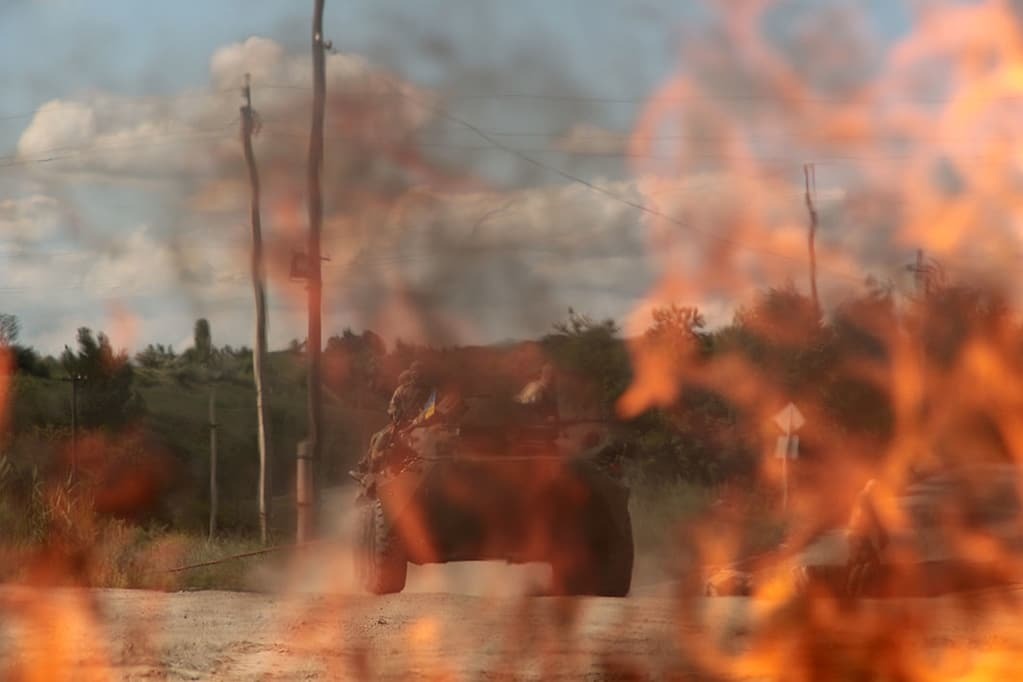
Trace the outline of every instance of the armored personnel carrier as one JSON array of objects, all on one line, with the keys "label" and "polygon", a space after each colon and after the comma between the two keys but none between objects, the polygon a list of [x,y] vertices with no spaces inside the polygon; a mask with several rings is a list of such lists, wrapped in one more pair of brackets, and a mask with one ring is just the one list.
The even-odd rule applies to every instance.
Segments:
[{"label": "armored personnel carrier", "polygon": [[543,562],[551,564],[554,594],[625,596],[631,587],[634,550],[628,505],[629,491],[622,479],[615,446],[593,438],[576,444],[564,437],[564,423],[538,423],[514,404],[499,406],[500,420],[473,420],[465,403],[455,398],[430,407],[409,427],[398,433],[360,481],[357,572],[366,591],[377,594],[398,593],[405,587],[408,563],[420,564],[501,559],[512,563]]}]

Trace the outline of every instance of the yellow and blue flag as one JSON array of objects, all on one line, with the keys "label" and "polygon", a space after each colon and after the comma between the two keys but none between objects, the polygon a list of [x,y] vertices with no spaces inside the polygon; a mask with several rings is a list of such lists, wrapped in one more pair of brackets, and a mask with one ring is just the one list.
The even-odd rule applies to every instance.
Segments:
[{"label": "yellow and blue flag", "polygon": [[428,419],[434,415],[436,411],[436,390],[433,390],[426,404],[425,405],[421,414],[421,418],[424,420]]}]

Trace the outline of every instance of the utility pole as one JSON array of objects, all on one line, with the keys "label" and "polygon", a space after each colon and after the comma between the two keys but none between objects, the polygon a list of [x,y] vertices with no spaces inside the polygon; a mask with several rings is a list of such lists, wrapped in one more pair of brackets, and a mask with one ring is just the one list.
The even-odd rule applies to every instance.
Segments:
[{"label": "utility pole", "polygon": [[815,207],[816,191],[815,164],[811,163],[803,165],[805,185],[805,200],[810,220],[810,227],[808,240],[811,294],[815,309],[819,315],[820,309],[817,286],[816,269],[815,238],[818,225],[818,215]]},{"label": "utility pole", "polygon": [[[68,377],[62,380],[71,383],[71,473],[73,479],[77,476],[78,462],[78,383],[85,378],[75,370],[71,369]],[[68,355],[73,357],[73,353],[67,345],[65,345],[65,350]]]},{"label": "utility pole", "polygon": [[914,273],[914,281],[915,291],[918,298],[925,294],[929,288],[929,283],[927,279],[928,268],[925,264],[924,254],[923,249],[917,249],[915,264],[907,268]]},{"label": "utility pole", "polygon": [[258,493],[260,536],[262,544],[268,543],[269,526],[271,511],[270,480],[270,463],[271,456],[268,432],[269,424],[268,407],[265,395],[266,317],[265,269],[263,260],[260,213],[260,185],[252,148],[252,137],[258,126],[251,104],[250,77],[246,74],[243,94],[245,102],[241,109],[241,133],[244,155],[248,171],[251,189],[251,203],[250,207],[252,239],[251,268],[256,311],[256,323],[255,346],[253,353],[253,365],[257,404],[259,466]]},{"label": "utility pole", "polygon": [[78,382],[80,378],[77,374],[71,376],[72,394],[71,425],[72,434],[71,439],[71,460],[72,478],[77,477],[78,459],[77,445],[78,437],[78,426],[77,422],[78,408]]},{"label": "utility pole", "polygon": [[211,386],[209,400],[210,461],[209,479],[210,489],[210,502],[209,535],[210,541],[214,538],[217,528],[218,505],[217,468],[217,429],[218,425],[216,419],[216,388],[215,384]]},{"label": "utility pole", "polygon": [[917,249],[915,263],[906,267],[914,276],[914,285],[916,297],[916,319],[915,330],[916,338],[915,343],[918,356],[918,368],[920,379],[920,395],[916,417],[918,421],[916,427],[918,433],[924,433],[926,416],[928,412],[928,368],[926,334],[926,319],[930,313],[927,299],[930,293],[932,269],[926,262],[923,249]]},{"label": "utility pole", "polygon": [[299,543],[305,542],[311,539],[314,531],[314,512],[315,488],[313,484],[313,463],[310,456],[308,441],[301,441],[297,447],[296,494],[296,519],[297,523],[296,538]]},{"label": "utility pole", "polygon": [[[325,0],[315,0],[312,30],[313,102],[307,169],[309,229],[308,238],[308,329],[307,344],[308,378],[308,435],[305,456],[311,460],[313,470],[321,460],[323,408],[320,365],[322,292],[320,246],[322,214],[321,179],[325,98],[325,48],[322,26]],[[315,518],[300,519],[298,523],[298,542],[306,541],[315,529]],[[315,487],[313,484],[307,507],[299,507],[314,517],[316,508]]]}]

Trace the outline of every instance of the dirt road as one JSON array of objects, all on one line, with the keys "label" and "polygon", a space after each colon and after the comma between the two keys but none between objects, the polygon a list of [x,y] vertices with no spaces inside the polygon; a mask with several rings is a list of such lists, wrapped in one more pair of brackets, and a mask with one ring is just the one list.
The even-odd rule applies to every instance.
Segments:
[{"label": "dirt road", "polygon": [[[738,666],[728,674],[710,678],[704,659],[711,648],[728,657],[743,653],[759,627],[749,599],[732,598],[695,601],[698,619],[684,623],[672,598],[644,596],[618,600],[485,597],[450,594],[410,594],[376,598],[362,596],[212,592],[166,593],[124,590],[37,590],[0,587],[0,679],[228,679],[255,680],[352,679],[434,679],[457,680],[536,679],[811,679],[787,674],[799,667],[795,658],[768,675]],[[952,615],[956,603],[946,599],[920,600],[912,607],[942,626],[931,630],[925,643],[932,652],[950,647],[977,660],[1016,660],[1021,649],[1019,636],[1011,637],[1016,620],[1004,617],[999,636]],[[899,622],[905,606],[890,601],[868,607]],[[839,655],[832,641],[829,653]]]},{"label": "dirt road", "polygon": [[616,672],[640,671],[660,677],[669,670],[681,671],[681,662],[672,644],[674,621],[670,604],[657,598],[572,600],[491,598],[448,594],[410,594],[382,598],[303,595],[269,595],[221,592],[162,593],[122,590],[34,592],[23,588],[0,589],[3,616],[0,645],[5,680],[20,670],[63,672],[68,679],[104,678],[107,673],[126,680],[165,677],[176,679],[406,679],[435,676],[445,679],[545,678],[604,679]]},{"label": "dirt road", "polygon": [[[557,600],[527,596],[550,582],[550,569],[542,565],[511,566],[498,561],[410,567],[405,593],[386,597],[368,597],[356,587],[352,558],[354,530],[340,522],[327,530],[331,541],[294,557],[282,570],[280,564],[256,564],[248,580],[255,592],[156,592],[137,590],[34,589],[0,585],[0,679],[14,679],[30,670],[40,679],[111,679],[415,679],[422,676],[449,679],[605,679],[629,672],[663,672],[680,668],[682,662],[673,643],[675,629],[670,582],[637,579],[633,598]],[[324,494],[324,519],[350,520],[353,490],[337,489]]]},{"label": "dirt road", "polygon": [[[760,598],[679,599],[671,582],[638,572],[629,599],[528,597],[549,578],[546,567],[480,563],[411,568],[405,594],[369,598],[354,587],[349,529],[338,527],[336,544],[297,557],[282,570],[252,573],[253,592],[169,592],[0,586],[0,680],[179,679],[207,680],[404,679],[482,680],[537,679],[823,680],[866,665],[869,672],[854,679],[1023,679],[1023,631],[1018,626],[1023,588],[928,599],[868,600],[850,610],[832,600],[804,600],[766,586]],[[347,493],[333,497],[338,505],[348,504]],[[335,518],[350,518],[340,508]]]}]

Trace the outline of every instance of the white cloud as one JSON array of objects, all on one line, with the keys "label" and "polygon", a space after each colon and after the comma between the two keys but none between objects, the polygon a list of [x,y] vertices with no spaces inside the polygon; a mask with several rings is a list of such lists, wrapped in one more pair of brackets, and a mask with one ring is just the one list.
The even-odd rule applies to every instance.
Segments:
[{"label": "white cloud", "polygon": [[[387,336],[429,336],[442,326],[483,340],[544,333],[571,306],[588,313],[626,318],[651,295],[678,294],[688,303],[721,301],[721,292],[799,272],[804,252],[805,213],[799,188],[779,183],[755,183],[726,175],[602,182],[605,193],[571,183],[506,192],[396,191],[406,180],[381,189],[361,175],[358,190],[373,196],[366,202],[345,202],[348,145],[328,145],[324,251],[332,260],[324,266],[326,334],[348,325],[368,325]],[[255,107],[264,124],[256,148],[264,181],[263,218],[270,274],[271,336],[276,343],[304,335],[304,289],[286,278],[290,251],[303,249],[306,224],[304,174],[293,170],[304,165],[310,73],[308,55],[293,55],[271,40],[256,37],[218,49],[210,58],[208,88],[162,98],[130,98],[102,93],[46,104],[22,134],[17,150],[25,158],[71,153],[59,163],[33,166],[39,173],[88,172],[113,178],[111,191],[141,175],[163,180],[173,221],[155,206],[148,226],[118,225],[103,248],[77,243],[77,259],[56,272],[53,261],[13,264],[7,274],[31,290],[22,305],[54,297],[54,285],[81,287],[63,298],[86,299],[100,327],[108,302],[116,299],[137,318],[137,343],[179,338],[197,315],[210,317],[220,343],[250,343],[252,307],[248,267],[248,187],[239,163],[237,87],[251,73]],[[331,54],[327,59],[328,91],[336,107],[387,94],[386,117],[369,116],[355,125],[352,116],[327,116],[337,135],[352,133],[345,126],[367,125],[367,137],[377,144],[386,134],[401,137],[432,120],[431,95],[387,76],[358,55]],[[52,235],[56,207],[44,195],[0,204],[0,228]],[[621,151],[624,136],[579,124],[560,141],[574,149]],[[794,256],[792,260],[730,250],[723,260],[716,256],[729,242]],[[699,279],[699,286],[658,288],[661,281],[669,277]],[[638,210],[637,203],[672,216],[668,221]],[[382,154],[370,144],[364,154],[374,164]],[[86,315],[67,304],[64,316]],[[352,163],[358,174],[369,164]],[[409,96],[393,97],[395,87]]]},{"label": "white cloud", "polygon": [[41,194],[34,194],[22,197],[0,200],[0,243],[11,240],[20,242],[26,240],[43,240],[54,236],[59,230],[61,209],[55,198]]},{"label": "white cloud", "polygon": [[232,44],[218,49],[213,55],[210,61],[210,70],[214,87],[221,88],[239,87],[246,73],[250,74],[256,83],[265,83],[278,84],[290,82],[286,70],[286,57],[283,47],[272,40],[257,36],[253,36],[241,43]]},{"label": "white cloud", "polygon": [[[134,175],[165,177],[184,172],[201,172],[209,169],[213,156],[231,135],[231,109],[204,93],[187,93],[182,99],[136,98],[99,93],[76,100],[53,100],[40,109],[20,137],[17,147],[19,157],[26,162],[43,161],[47,163],[25,166],[42,175],[72,172],[91,172],[124,178]],[[199,105],[189,99],[209,100]]]},{"label": "white cloud", "polygon": [[96,134],[96,112],[87,104],[73,101],[51,100],[39,108],[29,125],[20,137],[18,144],[19,155],[29,157],[68,149],[82,144],[83,140],[91,140]]},{"label": "white cloud", "polygon": [[[45,164],[29,165],[36,173],[49,174],[90,172],[118,177],[178,178],[183,175],[196,180],[226,163],[237,163],[241,156],[238,138],[240,96],[245,74],[251,74],[255,110],[264,124],[265,135],[256,138],[259,152],[278,148],[277,155],[304,156],[304,145],[295,145],[293,134],[308,127],[307,111],[311,94],[309,56],[288,55],[280,45],[266,38],[255,37],[217,49],[210,61],[210,82],[207,88],[181,92],[170,96],[132,97],[96,92],[71,99],[52,100],[40,108],[20,136],[16,150],[23,161],[49,160]],[[327,85],[331,99],[346,93],[381,94],[402,90],[409,97],[388,105],[389,116],[379,124],[397,138],[432,117],[428,94],[383,74],[358,55],[332,54],[326,59]]]},{"label": "white cloud", "polygon": [[141,294],[168,290],[176,284],[176,275],[170,250],[167,246],[154,238],[148,226],[142,226],[131,233],[114,248],[92,259],[84,278],[84,285],[89,291],[106,292],[117,289],[128,288],[132,293]]},{"label": "white cloud", "polygon": [[630,135],[612,131],[587,123],[580,123],[575,125],[555,142],[555,147],[566,152],[597,155],[614,155],[621,154],[627,150]]},{"label": "white cloud", "polygon": [[[328,305],[341,305],[359,320],[372,324],[375,316],[409,297],[421,302],[420,314],[442,313],[466,322],[487,339],[542,333],[571,306],[594,315],[629,319],[637,309],[645,321],[651,306],[673,301],[705,307],[715,325],[731,317],[726,308],[742,301],[754,289],[792,281],[804,289],[807,276],[807,216],[802,187],[785,182],[723,174],[707,174],[686,178],[646,177],[631,181],[597,182],[602,192],[574,183],[502,193],[449,194],[421,191],[409,192],[382,214],[363,217],[359,223],[327,224],[325,250],[334,260],[325,267]],[[849,234],[833,235],[834,224],[825,221],[818,239],[818,276],[825,303],[856,288],[877,261],[869,249],[872,231],[866,224],[854,240]],[[817,208],[840,214],[844,195],[822,187]],[[360,233],[357,224],[371,226]]]}]

